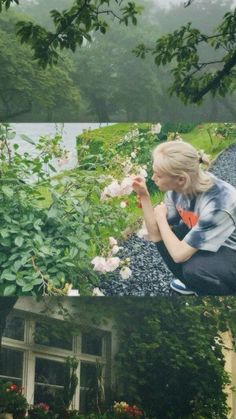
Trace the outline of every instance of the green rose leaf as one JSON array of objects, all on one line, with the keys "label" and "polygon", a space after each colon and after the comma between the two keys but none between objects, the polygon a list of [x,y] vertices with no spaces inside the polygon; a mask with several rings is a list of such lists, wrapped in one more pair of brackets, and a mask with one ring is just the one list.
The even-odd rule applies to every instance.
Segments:
[{"label": "green rose leaf", "polygon": [[19,236],[15,238],[14,243],[17,245],[15,246],[21,247],[24,241],[25,240],[21,237]]},{"label": "green rose leaf", "polygon": [[7,186],[2,186],[2,191],[6,196],[10,198],[13,197],[14,193],[14,190]]},{"label": "green rose leaf", "polygon": [[16,291],[16,286],[14,285],[9,285],[11,286],[7,286],[4,290],[3,294],[4,296],[8,296],[15,295]]},{"label": "green rose leaf", "polygon": [[31,283],[29,284],[27,284],[22,287],[22,292],[27,292],[32,290],[34,285]]}]

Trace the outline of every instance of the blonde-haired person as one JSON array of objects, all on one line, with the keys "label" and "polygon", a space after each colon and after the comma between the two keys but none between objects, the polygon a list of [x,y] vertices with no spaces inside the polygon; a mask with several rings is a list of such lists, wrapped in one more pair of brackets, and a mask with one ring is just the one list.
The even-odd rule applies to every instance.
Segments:
[{"label": "blonde-haired person", "polygon": [[202,164],[209,165],[208,157],[202,152],[197,151],[192,145],[183,141],[172,141],[160,144],[153,151],[153,180],[160,190],[165,192],[164,202],[153,208],[151,202],[144,178],[138,177],[134,179],[133,187],[141,203],[150,240],[154,241],[163,259],[176,278],[171,283],[171,288],[182,294],[215,295],[228,295],[236,293],[236,188],[203,169]]}]

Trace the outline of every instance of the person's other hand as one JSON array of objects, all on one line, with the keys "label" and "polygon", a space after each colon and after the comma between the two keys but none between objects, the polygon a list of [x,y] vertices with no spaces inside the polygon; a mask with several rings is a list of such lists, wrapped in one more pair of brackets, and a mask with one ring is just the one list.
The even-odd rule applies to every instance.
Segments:
[{"label": "person's other hand", "polygon": [[133,184],[132,185],[133,189],[137,194],[140,198],[149,196],[149,193],[147,188],[146,183],[144,178],[140,176],[136,176],[133,180]]}]

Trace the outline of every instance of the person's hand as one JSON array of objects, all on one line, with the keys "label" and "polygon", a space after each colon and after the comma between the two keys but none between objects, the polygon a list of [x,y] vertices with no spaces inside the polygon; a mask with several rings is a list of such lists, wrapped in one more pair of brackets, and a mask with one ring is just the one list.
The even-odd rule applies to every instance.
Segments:
[{"label": "person's hand", "polygon": [[148,189],[147,188],[146,183],[144,178],[140,176],[135,176],[137,177],[134,177],[132,186],[134,191],[136,192],[139,198],[148,197],[149,195]]},{"label": "person's hand", "polygon": [[166,206],[163,202],[159,204],[154,208],[154,211],[156,219],[157,222],[164,218],[166,219],[167,217],[167,208]]}]

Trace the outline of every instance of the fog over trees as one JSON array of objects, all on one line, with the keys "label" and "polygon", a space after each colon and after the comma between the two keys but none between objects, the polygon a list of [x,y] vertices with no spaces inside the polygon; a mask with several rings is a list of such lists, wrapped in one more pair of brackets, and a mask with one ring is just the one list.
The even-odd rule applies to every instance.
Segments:
[{"label": "fog over trees", "polygon": [[[71,6],[72,0],[32,0],[10,8],[0,14],[1,49],[0,62],[2,76],[0,82],[0,119],[6,121],[63,121],[67,122],[80,121],[175,121],[187,120],[200,121],[212,120],[217,121],[235,121],[235,108],[236,96],[234,92],[235,82],[231,83],[229,91],[222,97],[218,93],[213,97],[210,93],[206,94],[202,103],[185,103],[174,94],[170,98],[169,89],[173,82],[173,75],[169,72],[174,66],[174,61],[157,67],[154,60],[157,52],[152,50],[143,60],[133,53],[138,44],[143,44],[155,50],[156,40],[166,34],[170,33],[191,21],[192,27],[209,34],[220,24],[225,13],[230,11],[233,4],[232,0],[219,1],[211,0],[207,2],[202,0],[196,0],[188,7],[184,7],[184,1],[173,0],[165,3],[172,7],[164,8],[162,0],[141,0],[137,3],[143,5],[143,11],[137,18],[137,25],[119,23],[110,17],[106,17],[110,27],[106,31],[105,35],[99,31],[92,32],[92,42],[84,42],[72,52],[66,48],[59,54],[58,64],[44,68],[39,67],[38,62],[34,60],[30,46],[24,43],[22,45],[14,30],[16,21],[30,19],[52,31],[52,23],[49,13],[51,9],[63,10]],[[200,46],[201,57],[208,59],[210,54],[216,60],[224,52],[222,46],[216,51],[210,51],[209,45]]]}]

